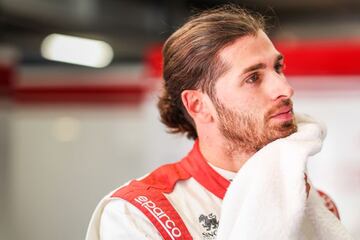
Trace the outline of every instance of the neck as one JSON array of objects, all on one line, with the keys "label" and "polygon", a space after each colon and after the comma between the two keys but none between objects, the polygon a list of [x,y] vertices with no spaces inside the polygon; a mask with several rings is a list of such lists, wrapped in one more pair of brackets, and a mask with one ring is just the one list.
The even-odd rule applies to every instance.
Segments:
[{"label": "neck", "polygon": [[220,168],[230,171],[234,172],[238,172],[241,168],[246,162],[255,152],[246,152],[241,149],[235,149],[229,145],[226,141],[211,141],[207,139],[199,139],[199,145],[200,151],[206,160],[213,165]]}]

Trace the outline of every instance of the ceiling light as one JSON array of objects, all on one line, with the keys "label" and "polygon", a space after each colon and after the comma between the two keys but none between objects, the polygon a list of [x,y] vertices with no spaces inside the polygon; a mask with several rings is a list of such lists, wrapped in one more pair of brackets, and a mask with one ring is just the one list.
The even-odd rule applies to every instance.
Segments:
[{"label": "ceiling light", "polygon": [[59,34],[51,34],[44,39],[41,46],[41,53],[43,57],[49,60],[57,61],[74,64],[92,67],[100,68],[105,67],[110,64],[113,58],[113,50],[109,44],[103,41],[89,39]]}]

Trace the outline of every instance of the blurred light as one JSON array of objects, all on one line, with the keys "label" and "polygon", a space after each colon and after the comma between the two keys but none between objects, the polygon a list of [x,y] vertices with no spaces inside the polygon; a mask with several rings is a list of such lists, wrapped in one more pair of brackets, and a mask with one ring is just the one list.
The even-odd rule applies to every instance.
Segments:
[{"label": "blurred light", "polygon": [[80,131],[80,124],[78,120],[73,118],[67,117],[64,117],[57,119],[53,127],[53,134],[56,139],[61,142],[70,142],[75,140],[78,138]]},{"label": "blurred light", "polygon": [[109,65],[113,57],[113,50],[109,44],[105,42],[101,41],[88,39],[77,37],[69,36],[58,34],[51,34],[44,39],[41,46],[41,53],[43,57],[49,60],[57,61],[74,64],[82,65],[92,67],[100,68]]}]

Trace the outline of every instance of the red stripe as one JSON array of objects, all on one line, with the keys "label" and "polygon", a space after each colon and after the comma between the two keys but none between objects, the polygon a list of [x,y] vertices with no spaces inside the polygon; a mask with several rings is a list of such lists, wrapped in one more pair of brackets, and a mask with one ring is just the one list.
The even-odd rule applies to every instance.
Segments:
[{"label": "red stripe", "polygon": [[177,182],[183,180],[189,179],[191,176],[189,173],[182,168],[181,164],[177,163],[172,163],[174,164],[167,164],[162,166],[158,168],[152,172],[146,177],[143,179],[139,181],[143,185],[149,186],[147,187],[149,188],[153,188],[158,189],[165,193],[171,193],[173,190]]},{"label": "red stripe", "polygon": [[[286,68],[285,72],[288,76],[293,75],[360,75],[360,39],[328,40],[325,39],[321,40],[276,41],[273,43],[277,48],[285,57]],[[145,57],[145,63],[150,72],[157,75],[159,78],[161,75],[162,58],[160,45],[155,45],[147,54]]]},{"label": "red stripe", "polygon": [[[116,197],[121,198],[127,201],[133,205],[137,208],[148,218],[164,239],[178,239],[191,240],[192,238],[185,225],[181,218],[175,209],[163,194],[158,190],[153,188],[149,188],[144,185],[139,184],[135,180],[129,185],[123,188],[114,193],[112,197]],[[139,199],[146,200],[144,201],[139,201]]]},{"label": "red stripe", "polygon": [[13,80],[15,76],[15,67],[14,67],[10,65],[0,63],[0,96],[2,95],[6,95],[11,91],[13,83]]},{"label": "red stripe", "polygon": [[286,41],[278,42],[275,44],[277,48],[285,57],[285,63],[286,65],[285,74],[290,75],[360,75],[360,39],[358,40],[346,40],[318,41]]},{"label": "red stripe", "polygon": [[182,160],[180,164],[191,174],[193,178],[209,191],[218,197],[223,199],[227,189],[230,184],[230,182],[219,174],[210,166],[202,155],[199,148],[199,142],[200,141],[196,140],[193,148],[189,154]]},{"label": "red stripe", "polygon": [[92,103],[96,102],[97,103],[138,103],[142,101],[148,89],[147,87],[139,85],[123,85],[121,86],[31,86],[17,87],[12,90],[12,96],[15,101],[22,103],[67,103],[71,102]]}]

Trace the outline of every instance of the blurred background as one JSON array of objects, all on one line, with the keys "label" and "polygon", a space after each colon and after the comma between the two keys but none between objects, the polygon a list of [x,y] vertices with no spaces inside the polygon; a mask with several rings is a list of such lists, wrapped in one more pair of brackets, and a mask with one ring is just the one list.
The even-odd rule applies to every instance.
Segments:
[{"label": "blurred background", "polygon": [[161,83],[161,46],[165,39],[194,12],[228,2],[236,3],[269,16],[269,34],[280,51],[285,55],[288,78],[295,89],[294,103],[296,112],[305,112],[325,122],[328,127],[328,136],[321,153],[309,162],[309,174],[315,186],[330,195],[337,204],[342,220],[355,239],[360,239],[360,26],[360,2],[356,0],[305,0],[301,1],[267,0],[220,1],[216,0],[131,1],[119,0],[0,0],[0,240],[74,240],[83,239],[93,210],[100,199],[109,192],[132,178],[139,177],[161,164],[176,161],[186,154],[193,143],[184,137],[169,135],[160,123],[156,107],[156,101]]}]

